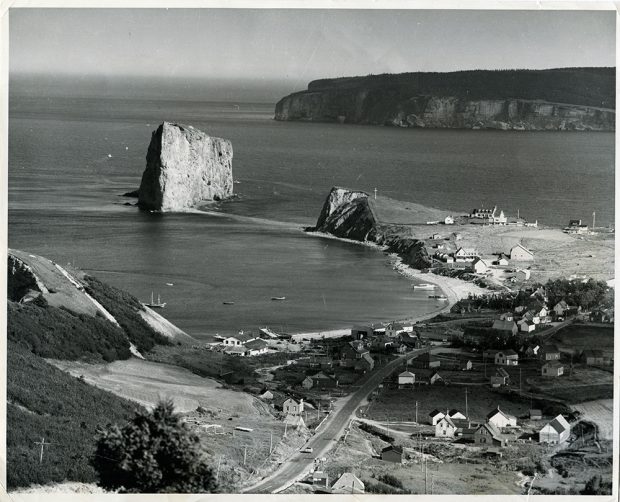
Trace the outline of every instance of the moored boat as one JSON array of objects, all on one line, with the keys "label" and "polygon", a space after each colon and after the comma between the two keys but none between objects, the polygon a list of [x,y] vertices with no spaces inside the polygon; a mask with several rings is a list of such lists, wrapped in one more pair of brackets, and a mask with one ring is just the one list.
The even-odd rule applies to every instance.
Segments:
[{"label": "moored boat", "polygon": [[281,297],[271,297],[271,300],[278,301],[282,301],[286,299],[287,298],[283,296]]},{"label": "moored boat", "polygon": [[435,289],[436,286],[434,284],[426,283],[421,283],[419,284],[414,284],[413,287],[414,289],[427,290]]},{"label": "moored boat", "polygon": [[152,291],[151,295],[151,299],[150,303],[148,303],[144,304],[148,307],[153,308],[163,308],[167,305],[166,304],[165,302],[161,303],[160,295],[158,294],[157,302],[154,302],[154,296]]}]

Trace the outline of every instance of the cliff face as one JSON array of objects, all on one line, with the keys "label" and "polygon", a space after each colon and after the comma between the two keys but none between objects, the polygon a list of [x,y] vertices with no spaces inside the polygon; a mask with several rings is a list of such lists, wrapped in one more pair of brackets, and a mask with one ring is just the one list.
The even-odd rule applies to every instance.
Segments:
[{"label": "cliff face", "polygon": [[606,69],[567,69],[563,70],[491,72],[458,72],[442,74],[408,74],[346,78],[310,82],[308,90],[289,95],[278,102],[275,111],[275,120],[291,120],[383,125],[417,128],[452,128],[518,130],[575,130],[614,131],[615,124],[614,74]]},{"label": "cliff face", "polygon": [[230,141],[209,136],[203,132],[190,126],[185,126],[164,122],[153,132],[146,159],[146,166],[138,193],[138,204],[141,208],[160,211],[180,211],[193,207],[203,200],[220,200],[231,196],[233,192],[232,163],[233,151]]},{"label": "cliff face", "polygon": [[381,225],[374,212],[367,193],[359,191],[354,191],[343,188],[333,187],[330,192],[324,204],[316,225],[306,230],[327,233],[337,237],[350,239],[362,242],[370,242],[385,246],[389,252],[397,253],[403,260],[405,264],[418,268],[425,268],[430,266],[431,262],[422,241],[397,235],[390,231],[390,225]]}]

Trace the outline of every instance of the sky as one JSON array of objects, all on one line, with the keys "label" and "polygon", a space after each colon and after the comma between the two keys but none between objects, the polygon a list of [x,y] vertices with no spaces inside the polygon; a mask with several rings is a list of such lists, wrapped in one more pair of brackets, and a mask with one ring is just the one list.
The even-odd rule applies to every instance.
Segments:
[{"label": "sky", "polygon": [[10,72],[12,76],[31,73],[109,78],[120,76],[259,81],[275,81],[294,89],[304,89],[309,81],[317,78],[415,71],[447,71],[473,69],[522,68],[547,68],[573,66],[615,66],[615,17],[612,11],[510,11],[334,10],[162,9],[14,9],[10,9]]}]

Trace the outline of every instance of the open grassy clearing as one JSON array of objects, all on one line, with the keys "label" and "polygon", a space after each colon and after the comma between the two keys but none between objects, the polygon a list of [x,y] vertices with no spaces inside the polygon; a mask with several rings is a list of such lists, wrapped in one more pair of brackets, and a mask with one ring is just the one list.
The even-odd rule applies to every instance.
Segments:
[{"label": "open grassy clearing", "polygon": [[578,352],[588,349],[598,349],[613,353],[614,343],[614,333],[613,324],[609,327],[590,326],[585,324],[572,324],[560,330],[552,336],[552,342],[557,344],[560,349],[573,350]]}]

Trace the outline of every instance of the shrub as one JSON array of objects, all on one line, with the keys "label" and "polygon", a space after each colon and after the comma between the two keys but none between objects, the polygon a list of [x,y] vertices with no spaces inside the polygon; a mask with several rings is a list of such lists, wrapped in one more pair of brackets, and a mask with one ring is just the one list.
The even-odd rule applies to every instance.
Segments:
[{"label": "shrub", "polygon": [[213,472],[200,448],[200,441],[197,435],[189,431],[174,411],[172,401],[158,403],[152,412],[139,412],[130,423],[121,428],[117,425],[109,426],[98,435],[96,450],[91,462],[98,473],[100,479],[99,483],[104,489],[115,490],[125,493],[210,493],[216,490],[216,482]]}]

